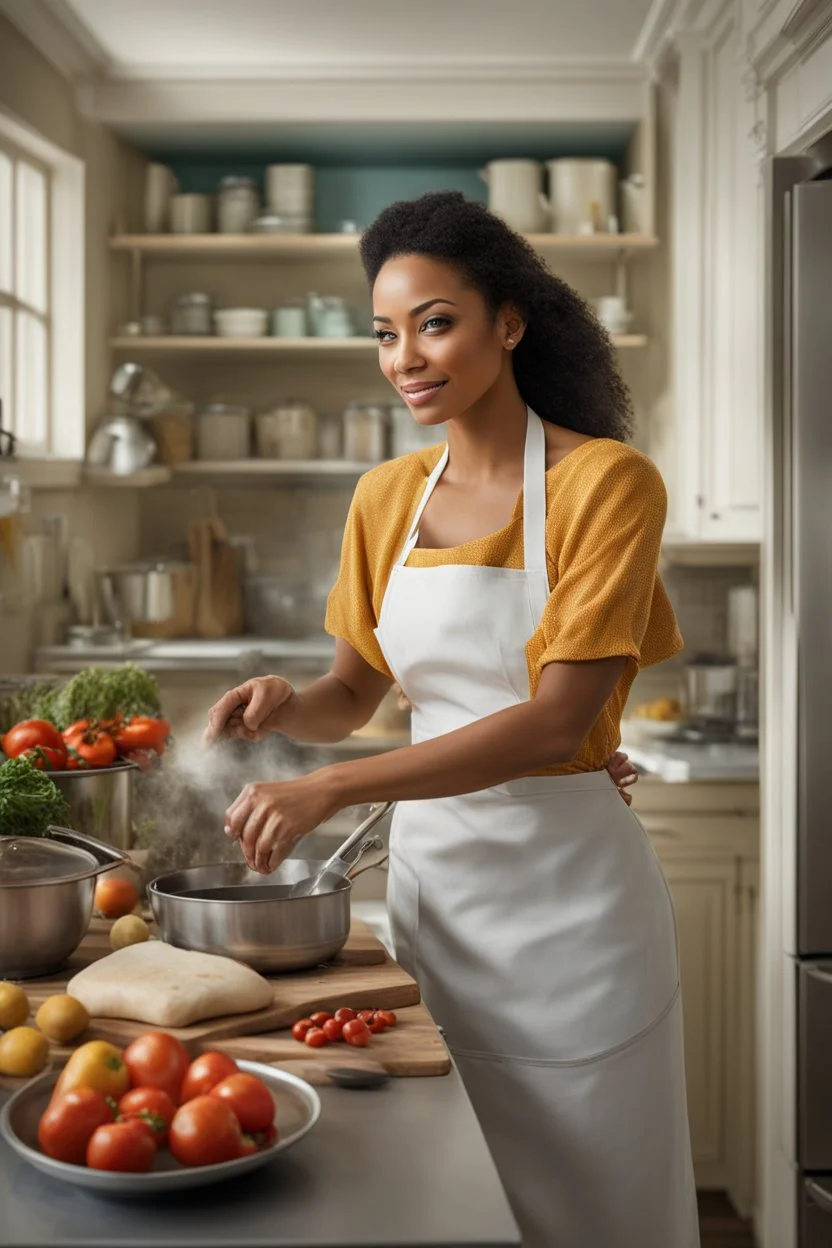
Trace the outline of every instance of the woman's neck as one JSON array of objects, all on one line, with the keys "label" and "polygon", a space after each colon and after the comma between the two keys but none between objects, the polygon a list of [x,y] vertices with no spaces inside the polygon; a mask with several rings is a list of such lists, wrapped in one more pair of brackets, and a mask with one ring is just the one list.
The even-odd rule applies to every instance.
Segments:
[{"label": "woman's neck", "polygon": [[527,422],[527,408],[515,386],[513,394],[490,392],[471,408],[447,423],[447,437],[449,452],[448,473],[451,479],[473,485],[485,485],[502,480],[522,479]]}]

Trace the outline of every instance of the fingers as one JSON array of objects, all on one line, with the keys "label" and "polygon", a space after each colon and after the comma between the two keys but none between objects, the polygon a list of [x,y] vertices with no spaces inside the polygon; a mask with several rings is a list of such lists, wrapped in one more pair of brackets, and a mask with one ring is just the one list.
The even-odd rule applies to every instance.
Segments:
[{"label": "fingers", "polygon": [[241,721],[242,711],[250,697],[250,689],[248,683],[230,690],[211,707],[208,713],[208,723],[203,735],[203,739],[206,744],[211,744],[219,739],[235,716],[235,712],[240,712],[236,719]]},{"label": "fingers", "polygon": [[265,723],[272,709],[270,683],[265,681],[256,681],[242,715],[242,721],[246,729],[254,733]]},{"label": "fingers", "polygon": [[254,793],[253,786],[247,784],[226,812],[224,827],[226,835],[232,840],[240,840],[248,818],[254,805]]}]

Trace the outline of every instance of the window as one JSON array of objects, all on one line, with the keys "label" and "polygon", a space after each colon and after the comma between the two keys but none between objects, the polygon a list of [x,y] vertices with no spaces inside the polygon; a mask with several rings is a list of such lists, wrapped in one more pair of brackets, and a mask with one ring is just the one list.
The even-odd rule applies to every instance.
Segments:
[{"label": "window", "polygon": [[2,402],[2,426],[16,436],[21,455],[82,459],[85,445],[84,356],[84,168],[81,162],[5,111],[0,110],[0,398]]},{"label": "window", "polygon": [[0,395],[3,407],[2,426],[12,432],[27,450],[46,452],[51,443],[50,381],[51,339],[49,254],[50,172],[3,143],[0,147]]}]

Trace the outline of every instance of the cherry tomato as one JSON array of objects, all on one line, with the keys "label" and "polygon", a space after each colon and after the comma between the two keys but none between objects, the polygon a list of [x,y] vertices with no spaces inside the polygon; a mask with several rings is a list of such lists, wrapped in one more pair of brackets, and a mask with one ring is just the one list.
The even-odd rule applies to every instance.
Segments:
[{"label": "cherry tomato", "polygon": [[85,1164],[87,1146],[94,1132],[101,1126],[114,1121],[113,1110],[103,1094],[89,1087],[81,1086],[66,1093],[50,1103],[38,1123],[38,1142],[42,1152],[53,1159],[78,1165]]},{"label": "cherry tomato", "polygon": [[147,1032],[132,1042],[124,1052],[124,1058],[134,1087],[163,1089],[175,1105],[179,1104],[184,1079],[191,1062],[189,1053],[180,1041],[167,1032]]},{"label": "cherry tomato", "polygon": [[338,1042],[343,1038],[342,1035],[344,1023],[339,1020],[332,1018],[325,1022],[322,1029],[327,1038],[331,1042]]},{"label": "cherry tomato", "polygon": [[65,768],[70,771],[79,770],[90,770],[90,764],[85,760],[81,758],[73,748],[69,746]]},{"label": "cherry tomato", "polygon": [[180,1101],[183,1104],[199,1096],[207,1095],[213,1087],[228,1076],[238,1073],[239,1069],[235,1061],[223,1053],[215,1051],[207,1051],[195,1059],[187,1068],[181,1088]]},{"label": "cherry tomato", "polygon": [[346,1042],[358,1047],[364,1047],[369,1043],[370,1037],[370,1032],[366,1022],[359,1018],[345,1023],[343,1030],[343,1037]]},{"label": "cherry tomato", "polygon": [[371,1009],[363,1009],[358,1012],[357,1017],[360,1020],[369,1023],[372,1019],[374,1017],[375,1011]]},{"label": "cherry tomato", "polygon": [[244,1133],[242,1137],[242,1142],[240,1156],[243,1157],[249,1156],[259,1151],[260,1147],[257,1142],[251,1134]]},{"label": "cherry tomato", "polygon": [[314,1025],[311,1019],[305,1018],[296,1021],[292,1028],[292,1034],[295,1039],[302,1042],[308,1032]]},{"label": "cherry tomato", "polygon": [[275,1115],[275,1102],[270,1090],[263,1081],[253,1075],[241,1072],[225,1078],[212,1089],[209,1095],[220,1100],[229,1106],[237,1118],[244,1133],[255,1134],[266,1129],[273,1123]]},{"label": "cherry tomato", "polygon": [[312,1048],[322,1047],[328,1044],[329,1040],[324,1030],[318,1027],[312,1027],[306,1034],[303,1041]]},{"label": "cherry tomato", "polygon": [[87,1165],[91,1168],[111,1171],[134,1172],[147,1172],[152,1166],[157,1151],[151,1132],[145,1124],[136,1120],[127,1120],[98,1127],[90,1139],[86,1151]]},{"label": "cherry tomato", "polygon": [[328,1021],[333,1017],[330,1013],[323,1011],[319,1011],[310,1015],[312,1023],[318,1027],[322,1027],[324,1023]]},{"label": "cherry tomato", "polygon": [[195,1166],[214,1164],[239,1158],[243,1150],[243,1139],[240,1125],[233,1111],[220,1100],[207,1095],[198,1095],[184,1104],[177,1110],[170,1128],[169,1143],[170,1152],[182,1165]]},{"label": "cherry tomato", "polygon": [[138,893],[133,884],[128,880],[116,877],[112,878],[105,877],[99,881],[95,888],[94,901],[96,907],[106,918],[117,918],[132,912],[138,902]]},{"label": "cherry tomato", "polygon": [[0,740],[0,746],[8,758],[17,757],[27,750],[37,746],[47,746],[53,749],[63,749],[63,743],[61,735],[53,724],[45,720],[32,719],[21,722],[10,729]]},{"label": "cherry tomato", "polygon": [[25,750],[18,756],[25,759],[38,769],[44,771],[53,771],[66,769],[68,755],[63,747],[58,748],[42,745],[38,745]]},{"label": "cherry tomato", "polygon": [[146,1123],[154,1133],[156,1144],[161,1147],[166,1141],[170,1125],[176,1111],[176,1105],[167,1092],[158,1087],[146,1086],[138,1086],[125,1093],[118,1102],[119,1120],[137,1118]]},{"label": "cherry tomato", "polygon": [[343,1024],[356,1018],[357,1014],[356,1011],[348,1007],[342,1007],[335,1011],[334,1018]]},{"label": "cherry tomato", "polygon": [[397,1015],[392,1011],[383,1009],[376,1012],[378,1016],[382,1018],[388,1028],[396,1027],[397,1023]]},{"label": "cherry tomato", "polygon": [[367,1025],[369,1030],[372,1034],[379,1034],[386,1030],[386,1023],[377,1012]]},{"label": "cherry tomato", "polygon": [[164,754],[166,740],[170,732],[170,724],[165,719],[143,716],[134,716],[128,722],[117,727],[114,732],[115,743],[120,753],[136,750],[153,750],[160,755]]}]

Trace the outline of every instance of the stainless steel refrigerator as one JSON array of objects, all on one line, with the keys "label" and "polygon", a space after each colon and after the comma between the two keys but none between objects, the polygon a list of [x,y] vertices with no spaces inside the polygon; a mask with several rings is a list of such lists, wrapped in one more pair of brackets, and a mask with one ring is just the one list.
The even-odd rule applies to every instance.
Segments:
[{"label": "stainless steel refrigerator", "polygon": [[773,159],[769,173],[772,272],[775,285],[772,305],[775,405],[781,407],[783,489],[790,513],[791,577],[783,592],[790,594],[797,635],[796,897],[794,931],[786,935],[795,977],[796,1016],[794,1020],[796,1105],[793,1151],[799,1248],[832,1248],[832,133],[802,156]]}]

